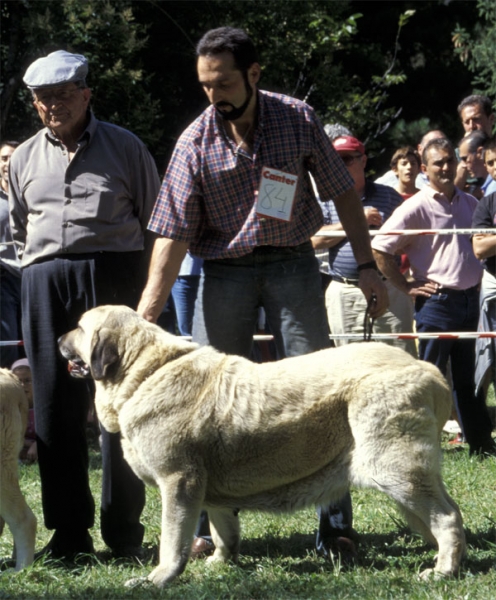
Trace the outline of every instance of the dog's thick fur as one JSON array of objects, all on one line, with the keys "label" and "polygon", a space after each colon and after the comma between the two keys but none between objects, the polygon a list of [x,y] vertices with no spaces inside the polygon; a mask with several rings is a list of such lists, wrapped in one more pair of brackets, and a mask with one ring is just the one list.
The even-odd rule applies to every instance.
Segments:
[{"label": "dog's thick fur", "polygon": [[27,504],[19,487],[18,472],[18,466],[19,454],[23,446],[28,416],[28,400],[22,386],[16,376],[6,369],[0,369],[0,535],[3,530],[5,522],[8,524],[14,539],[16,561],[14,569],[19,570],[32,563],[34,556],[36,529],[36,518]]},{"label": "dog's thick fur", "polygon": [[173,337],[126,307],[107,306],[93,309],[83,315],[78,328],[59,339],[60,350],[67,359],[89,365],[96,384],[96,408],[103,425],[111,432],[120,431],[126,459],[139,477],[161,489],[163,505],[160,562],[148,578],[161,587],[185,570],[199,513],[207,508],[216,549],[212,559],[225,561],[239,554],[239,525],[232,509],[294,510],[313,504],[325,505],[342,497],[351,484],[379,489],[395,499],[410,525],[440,549],[435,572],[452,576],[458,569],[466,545],[459,508],[445,490],[440,473],[440,433],[452,410],[449,388],[436,367],[414,359],[404,351],[381,343],[359,343],[260,365]]}]

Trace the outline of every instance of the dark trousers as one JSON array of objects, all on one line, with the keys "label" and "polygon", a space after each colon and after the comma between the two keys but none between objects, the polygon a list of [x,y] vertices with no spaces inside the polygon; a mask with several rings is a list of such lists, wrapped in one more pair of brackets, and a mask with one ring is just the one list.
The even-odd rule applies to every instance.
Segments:
[{"label": "dark trousers", "polygon": [[[32,369],[36,428],[45,525],[49,529],[71,530],[76,535],[93,526],[95,506],[89,486],[88,473],[88,451],[86,437],[86,423],[93,382],[71,378],[68,372],[67,364],[58,351],[57,339],[63,334],[76,327],[82,313],[95,306],[105,304],[125,304],[134,308],[139,298],[145,271],[141,252],[124,253],[99,253],[56,258],[24,268],[22,287],[23,331],[27,355]],[[119,434],[111,434],[102,430],[103,483],[101,509],[101,528],[104,542],[112,548],[122,544],[141,545],[144,529],[139,520],[145,501],[144,485],[134,474],[123,458]]]},{"label": "dark trousers", "polygon": [[[2,266],[0,266],[0,340],[7,342],[22,340],[21,325],[21,277],[17,276]],[[5,368],[10,368],[15,361],[24,356],[24,352],[17,346],[10,346],[0,347],[0,367]]]},{"label": "dark trousers", "polygon": [[[419,358],[435,364],[446,376],[447,364],[450,358],[455,403],[464,435],[472,451],[477,451],[491,439],[491,423],[483,395],[475,396],[475,339],[422,339],[419,343]],[[475,287],[467,290],[448,290],[444,289],[428,298],[417,298],[415,306],[415,319],[418,332],[477,331],[479,308],[479,289]]]}]

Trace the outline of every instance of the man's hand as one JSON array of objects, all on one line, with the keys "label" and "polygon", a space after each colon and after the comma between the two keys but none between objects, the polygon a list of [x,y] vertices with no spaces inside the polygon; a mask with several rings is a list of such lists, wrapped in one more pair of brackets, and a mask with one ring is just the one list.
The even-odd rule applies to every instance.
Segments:
[{"label": "man's hand", "polygon": [[375,269],[365,269],[359,272],[359,286],[369,303],[374,295],[375,301],[371,303],[369,311],[372,318],[377,318],[383,315],[386,311],[389,305],[389,301],[387,288]]},{"label": "man's hand", "polygon": [[414,298],[418,296],[427,297],[431,297],[431,295],[437,293],[440,287],[437,283],[432,282],[428,282],[417,280],[407,282],[408,294]]},{"label": "man's hand", "polygon": [[374,207],[365,207],[364,212],[367,223],[370,226],[374,226],[379,227],[382,225],[383,221],[382,217],[379,211]]}]

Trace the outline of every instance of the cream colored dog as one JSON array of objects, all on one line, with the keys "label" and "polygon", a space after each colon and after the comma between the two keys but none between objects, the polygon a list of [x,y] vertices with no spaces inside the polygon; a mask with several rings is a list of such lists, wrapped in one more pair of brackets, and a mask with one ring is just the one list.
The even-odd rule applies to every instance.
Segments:
[{"label": "cream colored dog", "polygon": [[314,504],[325,505],[342,497],[351,484],[379,489],[397,501],[409,524],[440,549],[435,571],[449,576],[457,572],[466,545],[460,512],[444,488],[440,473],[440,433],[451,412],[451,395],[444,379],[435,366],[416,360],[402,350],[380,343],[361,343],[260,365],[182,340],[143,320],[128,307],[103,306],[84,313],[77,328],[59,339],[59,348],[72,366],[74,376],[90,374],[96,380],[96,408],[101,422],[110,432],[121,432],[125,457],[137,475],[147,483],[159,486],[163,500],[160,562],[147,578],[161,587],[185,570],[200,510],[207,509],[216,550],[211,560],[227,561],[238,554],[240,540],[239,525],[233,509],[292,511]]},{"label": "cream colored dog", "polygon": [[0,535],[3,530],[5,522],[8,524],[14,539],[15,554],[16,558],[15,569],[19,570],[33,562],[34,554],[36,530],[36,518],[27,504],[19,487],[18,472],[18,464],[19,454],[23,446],[28,416],[28,399],[17,377],[6,369],[0,369]]}]

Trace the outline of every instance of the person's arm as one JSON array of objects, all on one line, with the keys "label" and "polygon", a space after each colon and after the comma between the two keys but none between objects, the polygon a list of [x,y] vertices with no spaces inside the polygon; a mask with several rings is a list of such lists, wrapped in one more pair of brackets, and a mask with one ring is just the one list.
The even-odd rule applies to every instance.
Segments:
[{"label": "person's arm", "polygon": [[[315,235],[310,239],[315,250],[331,248],[343,241],[344,237],[329,237],[319,236]],[[382,224],[382,217],[379,211],[374,207],[364,207],[364,211],[367,223],[370,226],[380,227]],[[343,226],[340,222],[329,225],[325,225],[320,229],[318,233],[329,231],[343,231]]]},{"label": "person's arm", "polygon": [[[345,238],[339,237],[327,237],[315,235],[311,239],[312,246],[316,250],[328,249],[335,246],[341,242]],[[318,233],[330,231],[342,231],[343,229],[341,223],[335,223],[337,224],[325,225],[320,229]]]},{"label": "person's arm", "polygon": [[472,244],[474,252],[476,258],[480,260],[490,258],[488,257],[496,256],[496,234],[477,234],[472,237]]},{"label": "person's arm", "polygon": [[160,236],[155,239],[152,252],[147,283],[141,297],[137,310],[139,314],[149,321],[154,322],[157,320],[168,298],[172,287],[177,277],[182,261],[186,254],[189,244],[185,242],[181,242]]},{"label": "person's arm", "polygon": [[[374,262],[371,246],[367,220],[359,197],[354,189],[350,189],[334,199],[339,218],[350,242],[358,266]],[[379,317],[387,310],[389,302],[386,288],[375,269],[372,267],[359,270],[359,286],[369,303],[375,295],[375,303],[371,306],[370,313],[373,318]]]},{"label": "person's arm", "polygon": [[439,286],[435,283],[416,280],[408,281],[401,272],[394,255],[389,253],[373,249],[373,253],[376,261],[381,272],[394,286],[404,293],[413,297],[420,296],[430,297],[432,293],[436,293]]}]

